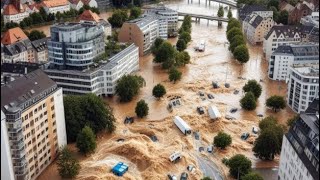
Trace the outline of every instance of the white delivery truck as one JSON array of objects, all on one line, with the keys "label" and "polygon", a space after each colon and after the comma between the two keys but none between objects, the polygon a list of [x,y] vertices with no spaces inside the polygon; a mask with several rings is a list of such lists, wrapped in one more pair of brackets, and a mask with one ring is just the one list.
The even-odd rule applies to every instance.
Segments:
[{"label": "white delivery truck", "polygon": [[209,105],[208,112],[211,119],[216,119],[221,118],[221,115],[219,111],[216,106],[211,105],[210,107]]},{"label": "white delivery truck", "polygon": [[181,118],[179,116],[175,116],[174,118],[174,122],[177,127],[186,135],[191,134],[191,129],[187,123]]}]

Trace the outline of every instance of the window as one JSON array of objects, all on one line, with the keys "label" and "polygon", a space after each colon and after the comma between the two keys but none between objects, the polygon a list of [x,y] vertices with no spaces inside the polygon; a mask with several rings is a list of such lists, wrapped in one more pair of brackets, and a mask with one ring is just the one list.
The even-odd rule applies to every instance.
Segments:
[{"label": "window", "polygon": [[55,116],[54,112],[52,115],[52,118],[56,117]]},{"label": "window", "polygon": [[42,106],[44,109],[46,106],[45,102]]}]

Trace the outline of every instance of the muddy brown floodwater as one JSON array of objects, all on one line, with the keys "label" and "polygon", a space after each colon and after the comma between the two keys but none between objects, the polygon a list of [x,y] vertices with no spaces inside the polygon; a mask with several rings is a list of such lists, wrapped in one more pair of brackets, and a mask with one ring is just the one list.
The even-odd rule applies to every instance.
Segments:
[{"label": "muddy brown floodwater", "polygon": [[[219,131],[224,131],[233,137],[232,145],[225,150],[218,150],[212,154],[201,152],[200,154],[215,163],[225,179],[231,179],[228,175],[228,168],[221,163],[222,157],[230,157],[236,154],[243,154],[250,158],[255,168],[270,168],[278,166],[279,156],[274,161],[264,162],[254,157],[252,150],[254,137],[249,138],[247,142],[241,140],[240,135],[244,132],[251,132],[252,126],[258,126],[260,118],[256,114],[262,114],[266,116],[272,115],[278,119],[279,123],[285,124],[286,120],[295,114],[288,108],[275,113],[265,107],[265,100],[272,95],[286,95],[286,83],[271,81],[267,78],[267,63],[262,54],[262,46],[249,46],[250,61],[242,66],[234,60],[228,49],[226,37],[226,26],[224,22],[222,28],[217,28],[217,22],[211,22],[207,26],[207,21],[203,20],[198,24],[192,23],[192,40],[187,49],[191,57],[191,63],[180,69],[183,73],[182,80],[174,84],[168,81],[167,72],[161,69],[159,65],[152,62],[152,55],[145,56],[140,58],[140,69],[136,74],[141,75],[146,81],[146,86],[141,89],[140,94],[128,103],[119,103],[117,97],[104,99],[114,110],[114,114],[117,119],[115,133],[99,135],[96,152],[86,157],[81,157],[82,169],[76,179],[119,179],[110,172],[111,168],[120,160],[130,165],[129,170],[121,179],[166,179],[167,173],[172,173],[179,177],[182,172],[186,171],[187,165],[192,164],[196,167],[195,171],[189,174],[190,179],[200,179],[203,175],[199,167],[196,156],[198,146],[195,142],[193,135],[184,136],[173,123],[173,116],[177,115],[183,118],[193,130],[199,131],[201,135],[201,145],[205,147],[212,144],[213,138]],[[262,80],[261,84],[263,88],[262,94],[258,101],[258,105],[255,111],[245,111],[240,108],[239,100],[243,96],[242,87],[249,79]],[[167,6],[179,11],[208,14],[216,14],[218,5],[214,3],[210,8],[202,4],[188,4],[187,0],[167,3]],[[125,116],[135,116],[135,105],[140,99],[144,99],[149,105],[149,114],[146,118],[138,119],[131,125],[123,125]],[[207,113],[200,115],[196,112],[196,106],[202,106],[207,110],[208,105],[216,105],[223,116],[232,115],[236,120],[229,121],[224,118],[216,121],[211,121]],[[162,83],[167,89],[166,96],[157,101],[152,95],[152,88],[158,83]],[[55,164],[46,169],[38,179],[59,179]],[[182,105],[173,109],[171,113],[167,110],[168,100],[175,95],[181,97]],[[183,157],[180,162],[174,164],[170,162],[168,158],[175,151],[180,151]],[[206,51],[201,53],[193,51],[193,47],[202,40],[206,40]],[[213,94],[215,98],[203,100],[198,95],[199,91]],[[220,85],[221,89],[212,89],[211,81],[217,81]],[[233,114],[228,113],[231,107],[236,107],[240,110]],[[156,135],[158,142],[153,142],[150,137]],[[230,83],[230,88],[223,87],[225,82]],[[238,95],[233,94],[234,90],[241,90]],[[170,39],[170,42],[175,43],[177,39]],[[122,142],[116,142],[120,138],[125,140]]]}]

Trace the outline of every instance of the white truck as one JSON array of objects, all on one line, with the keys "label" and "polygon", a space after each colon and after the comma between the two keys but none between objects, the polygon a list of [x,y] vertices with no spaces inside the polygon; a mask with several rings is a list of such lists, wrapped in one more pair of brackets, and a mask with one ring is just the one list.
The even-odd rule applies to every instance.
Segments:
[{"label": "white truck", "polygon": [[169,159],[171,162],[175,162],[179,160],[180,158],[181,160],[181,153],[176,151],[174,153],[169,156]]},{"label": "white truck", "polygon": [[175,116],[174,118],[174,122],[177,127],[182,131],[182,133],[186,135],[191,134],[191,129],[187,123],[181,118],[179,116]]},{"label": "white truck", "polygon": [[216,106],[211,105],[210,107],[209,105],[208,112],[208,113],[210,117],[210,119],[217,119],[221,118],[221,115],[219,111]]}]

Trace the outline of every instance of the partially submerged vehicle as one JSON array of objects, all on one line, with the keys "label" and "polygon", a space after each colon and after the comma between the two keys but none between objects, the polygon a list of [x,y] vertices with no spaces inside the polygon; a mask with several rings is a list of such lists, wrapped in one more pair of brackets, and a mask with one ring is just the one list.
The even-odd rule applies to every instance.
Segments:
[{"label": "partially submerged vehicle", "polygon": [[221,118],[221,115],[219,111],[216,106],[211,105],[211,106],[208,107],[208,112],[211,120],[212,119],[217,119]]},{"label": "partially submerged vehicle", "polygon": [[191,134],[191,129],[189,125],[180,117],[179,116],[175,116],[174,118],[174,122],[176,126],[180,129],[182,133],[186,135]]}]

